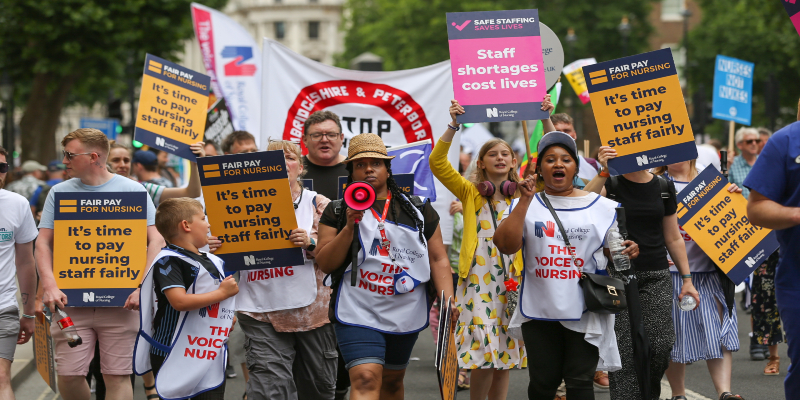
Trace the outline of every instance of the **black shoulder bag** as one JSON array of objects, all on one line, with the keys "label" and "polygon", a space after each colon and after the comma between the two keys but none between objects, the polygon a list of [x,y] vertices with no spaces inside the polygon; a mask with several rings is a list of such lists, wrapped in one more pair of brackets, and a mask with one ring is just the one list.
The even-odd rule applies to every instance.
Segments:
[{"label": "black shoulder bag", "polygon": [[581,273],[580,282],[584,296],[585,304],[588,311],[603,314],[614,314],[627,309],[627,303],[624,284],[622,280],[608,276],[586,273],[582,271],[575,263],[576,257],[568,237],[558,216],[544,192],[540,192],[541,197],[554,219],[557,225],[575,265]]}]

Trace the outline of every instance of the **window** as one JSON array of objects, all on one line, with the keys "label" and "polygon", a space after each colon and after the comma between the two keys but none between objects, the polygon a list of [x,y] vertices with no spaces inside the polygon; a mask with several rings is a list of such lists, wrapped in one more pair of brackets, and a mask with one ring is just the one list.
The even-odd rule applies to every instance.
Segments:
[{"label": "window", "polygon": [[319,38],[319,34],[320,22],[318,21],[310,21],[308,27],[308,35],[309,39],[317,39]]},{"label": "window", "polygon": [[682,13],[685,8],[685,0],[661,0],[661,19],[664,21],[677,21],[682,20]]},{"label": "window", "polygon": [[275,22],[275,35],[276,39],[284,39],[285,35],[285,23],[281,21],[277,22]]}]

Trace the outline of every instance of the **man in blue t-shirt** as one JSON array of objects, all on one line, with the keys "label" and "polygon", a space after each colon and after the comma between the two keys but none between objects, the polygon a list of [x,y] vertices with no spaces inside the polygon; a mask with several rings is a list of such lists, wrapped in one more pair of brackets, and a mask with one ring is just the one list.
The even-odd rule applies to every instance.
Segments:
[{"label": "man in blue t-shirt", "polygon": [[775,230],[782,250],[775,277],[776,295],[779,310],[787,336],[789,347],[788,354],[792,362],[785,380],[785,394],[787,399],[800,399],[800,372],[797,367],[800,362],[800,251],[800,172],[800,122],[795,122],[775,133],[765,146],[744,182],[744,186],[750,189],[749,203],[747,208],[748,216],[753,224]]}]

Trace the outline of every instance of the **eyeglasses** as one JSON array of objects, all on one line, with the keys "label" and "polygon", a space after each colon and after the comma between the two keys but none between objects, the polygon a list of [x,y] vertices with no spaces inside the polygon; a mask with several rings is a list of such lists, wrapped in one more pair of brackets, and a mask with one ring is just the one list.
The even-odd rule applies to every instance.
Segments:
[{"label": "eyeglasses", "polygon": [[333,141],[339,138],[341,134],[341,133],[330,132],[325,134],[319,133],[313,133],[308,136],[310,136],[312,141],[317,142],[321,141],[323,137],[327,137],[329,141]]},{"label": "eyeglasses", "polygon": [[0,164],[0,173],[7,173],[9,168],[9,164],[7,162],[3,162],[1,163]]},{"label": "eyeglasses", "polygon": [[94,152],[82,153],[71,153],[64,150],[62,152],[65,158],[69,159],[67,160],[72,160],[72,157],[82,155],[89,155],[94,154]]},{"label": "eyeglasses", "polygon": [[760,144],[761,143],[761,139],[750,139],[748,140],[744,140],[744,142],[748,145],[750,145],[754,143]]}]

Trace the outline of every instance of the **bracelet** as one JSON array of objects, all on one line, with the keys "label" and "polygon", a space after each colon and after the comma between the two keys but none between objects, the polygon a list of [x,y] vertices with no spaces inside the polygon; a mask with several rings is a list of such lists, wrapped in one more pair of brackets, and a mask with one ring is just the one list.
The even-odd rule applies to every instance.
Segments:
[{"label": "bracelet", "polygon": [[691,279],[692,277],[692,275],[691,274],[687,274],[685,275],[681,275],[681,278],[686,279]]},{"label": "bracelet", "polygon": [[24,318],[30,319],[34,319],[37,317],[29,315],[23,313],[22,316]]},{"label": "bracelet", "polygon": [[458,131],[460,130],[460,126],[453,126],[448,123],[448,128],[454,130],[454,131]]},{"label": "bracelet", "polygon": [[608,178],[610,177],[610,173],[606,170],[604,169],[598,173],[599,176],[604,178]]}]

